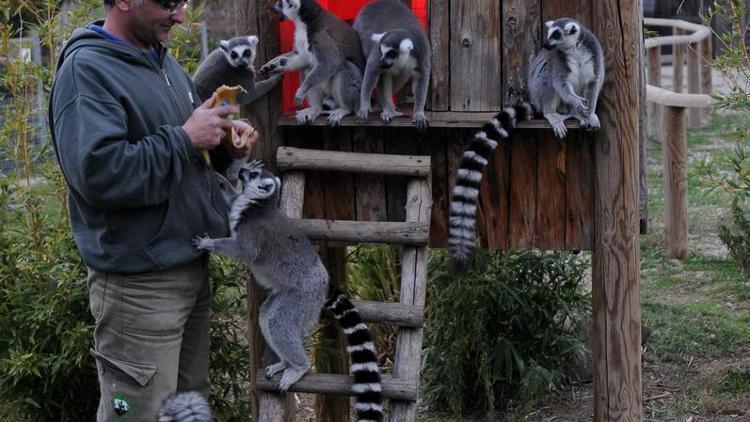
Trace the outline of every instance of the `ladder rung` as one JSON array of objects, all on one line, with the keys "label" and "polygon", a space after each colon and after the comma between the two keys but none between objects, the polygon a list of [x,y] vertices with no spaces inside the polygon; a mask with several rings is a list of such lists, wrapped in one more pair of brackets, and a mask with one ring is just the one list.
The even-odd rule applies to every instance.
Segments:
[{"label": "ladder rung", "polygon": [[294,219],[297,225],[307,237],[314,240],[337,241],[353,243],[399,244],[421,246],[427,245],[429,238],[429,222],[374,222],[339,220],[301,219]]},{"label": "ladder rung", "polygon": [[363,301],[353,300],[353,302],[363,320],[367,322],[390,324],[402,327],[421,328],[424,323],[424,308],[398,303],[394,303],[370,301]]},{"label": "ladder rung", "polygon": [[[288,390],[294,392],[345,395],[353,395],[352,388],[352,379],[349,375],[335,374],[308,373]],[[415,382],[402,379],[394,378],[390,375],[382,375],[382,398],[389,399],[413,401],[417,400],[417,387]],[[264,391],[278,391],[278,384],[281,378],[282,374],[278,373],[270,380],[265,379],[263,369],[258,369],[258,378],[256,382],[257,388]]]},{"label": "ladder rung", "polygon": [[277,165],[282,170],[324,170],[378,174],[399,175],[417,177],[429,177],[431,169],[431,156],[425,156],[361,153],[305,149],[289,147],[279,147],[277,151]]}]

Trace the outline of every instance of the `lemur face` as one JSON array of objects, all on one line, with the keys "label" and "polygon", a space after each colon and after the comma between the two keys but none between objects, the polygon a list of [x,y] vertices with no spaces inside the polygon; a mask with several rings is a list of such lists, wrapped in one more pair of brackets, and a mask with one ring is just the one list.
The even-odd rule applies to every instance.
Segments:
[{"label": "lemur face", "polygon": [[380,44],[381,58],[379,63],[379,67],[385,70],[389,69],[395,65],[405,63],[411,55],[414,45],[412,41],[396,31],[391,31],[384,33],[372,35],[372,40]]},{"label": "lemur face", "polygon": [[276,12],[281,14],[280,20],[289,19],[294,19],[298,17],[301,6],[301,0],[277,0],[273,8]]},{"label": "lemur face", "polygon": [[557,48],[568,49],[574,47],[578,42],[580,34],[580,25],[574,20],[567,18],[563,18],[553,21],[547,21],[545,24],[547,28],[547,36],[543,46],[546,49],[551,50]]},{"label": "lemur face", "polygon": [[220,46],[227,60],[231,66],[242,69],[251,68],[254,62],[256,54],[258,42],[258,36],[244,36],[242,37],[236,37],[229,40],[223,40],[220,42]]},{"label": "lemur face", "polygon": [[239,171],[239,177],[243,185],[243,191],[242,195],[247,196],[251,199],[257,200],[270,199],[279,194],[281,186],[281,180],[265,168],[265,162],[257,160],[250,163]]}]

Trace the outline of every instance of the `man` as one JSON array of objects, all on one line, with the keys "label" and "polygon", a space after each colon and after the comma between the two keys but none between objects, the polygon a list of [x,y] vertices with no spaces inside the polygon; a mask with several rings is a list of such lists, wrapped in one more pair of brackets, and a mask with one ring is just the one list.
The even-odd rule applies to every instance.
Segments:
[{"label": "man", "polygon": [[172,26],[184,22],[185,1],[161,0],[105,0],[106,19],[76,30],[62,51],[50,100],[50,122],[56,154],[69,188],[70,223],[78,247],[89,270],[90,307],[96,322],[92,355],[96,359],[101,391],[97,420],[154,420],[161,400],[174,391],[196,390],[208,396],[209,316],[210,292],[206,257],[191,247],[191,239],[199,233],[221,238],[228,234],[227,211],[211,168],[204,160],[201,152],[218,147],[227,128],[244,136],[245,144],[229,151],[236,157],[246,157],[258,136],[249,124],[228,119],[229,114],[239,111],[233,106],[211,109],[213,97],[201,104],[192,82],[160,43],[168,38]]}]

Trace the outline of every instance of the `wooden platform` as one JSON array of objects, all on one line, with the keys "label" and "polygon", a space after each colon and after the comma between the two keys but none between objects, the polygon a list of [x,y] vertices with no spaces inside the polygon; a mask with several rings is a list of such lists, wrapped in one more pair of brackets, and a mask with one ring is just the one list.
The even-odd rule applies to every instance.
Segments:
[{"label": "wooden platform", "polygon": [[[429,119],[431,128],[477,128],[482,126],[498,113],[495,112],[425,112]],[[410,118],[411,110],[403,110],[408,116],[398,117],[388,123],[384,123],[379,120],[377,113],[373,113],[368,122],[357,122],[354,116],[345,116],[341,123],[341,127],[406,127],[415,128]],[[278,126],[328,126],[326,115],[319,116],[311,124],[299,125],[296,120],[294,113],[286,113],[278,121]],[[519,122],[517,129],[552,129],[547,121],[542,119]],[[567,128],[581,128],[577,121],[570,119],[566,123]]]}]

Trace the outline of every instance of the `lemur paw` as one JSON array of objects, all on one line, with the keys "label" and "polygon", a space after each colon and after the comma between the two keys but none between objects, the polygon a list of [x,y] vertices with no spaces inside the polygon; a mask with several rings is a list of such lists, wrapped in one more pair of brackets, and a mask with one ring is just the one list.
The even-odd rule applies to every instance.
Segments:
[{"label": "lemur paw", "polygon": [[277,58],[273,59],[262,66],[259,71],[260,74],[267,74],[272,72],[280,74],[285,71],[285,67],[287,63],[287,58]]},{"label": "lemur paw", "polygon": [[404,113],[398,111],[393,109],[385,109],[381,111],[380,116],[380,120],[385,123],[387,123],[391,122],[393,118],[398,117],[404,116]]},{"label": "lemur paw", "polygon": [[424,112],[418,112],[413,115],[412,121],[416,126],[417,129],[421,131],[426,129],[429,125],[429,120],[427,116],[426,116]]},{"label": "lemur paw", "polygon": [[305,96],[303,92],[299,89],[298,89],[295,95],[294,99],[296,108],[301,108],[304,102]]},{"label": "lemur paw", "polygon": [[356,116],[356,121],[360,123],[364,123],[368,121],[369,120],[370,108],[367,106],[361,106]]},{"label": "lemur paw", "polygon": [[583,115],[587,115],[590,113],[589,104],[588,100],[584,98],[580,97],[577,98],[578,101],[576,105],[576,110],[579,114]]},{"label": "lemur paw", "polygon": [[564,119],[560,115],[553,114],[549,115],[544,116],[551,126],[552,126],[555,136],[560,139],[565,137],[567,130],[565,126]]},{"label": "lemur paw", "polygon": [[286,392],[294,384],[306,374],[307,370],[306,368],[304,369],[297,368],[287,367],[284,371],[283,375],[279,383],[279,391]]},{"label": "lemur paw", "polygon": [[214,240],[209,237],[208,234],[205,234],[194,237],[190,244],[195,248],[200,250],[204,250],[213,251],[214,249]]},{"label": "lemur paw", "polygon": [[327,120],[330,126],[337,126],[341,124],[341,120],[347,115],[351,113],[349,109],[339,108],[334,110],[330,111],[329,116]]},{"label": "lemur paw", "polygon": [[265,369],[265,375],[266,379],[272,379],[275,374],[284,370],[287,366],[286,364],[280,361],[281,362],[275,363],[277,364],[268,365]]},{"label": "lemur paw", "polygon": [[585,129],[589,130],[590,131],[598,131],[600,128],[600,122],[597,115],[595,113],[591,113],[588,117],[587,122]]},{"label": "lemur paw", "polygon": [[311,107],[301,110],[297,111],[296,116],[296,120],[298,124],[309,124],[313,122],[320,114],[320,110]]}]

